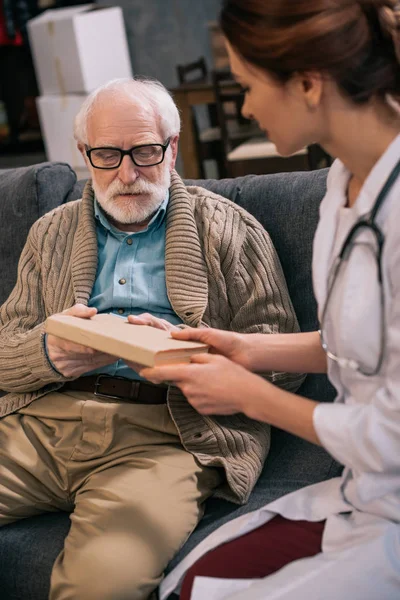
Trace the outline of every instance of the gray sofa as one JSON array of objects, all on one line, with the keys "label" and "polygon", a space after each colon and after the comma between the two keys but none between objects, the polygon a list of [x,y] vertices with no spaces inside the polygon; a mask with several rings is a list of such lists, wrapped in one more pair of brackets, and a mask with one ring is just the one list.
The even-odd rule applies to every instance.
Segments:
[{"label": "gray sofa", "polygon": [[[294,306],[303,332],[317,328],[316,307],[311,284],[311,260],[312,240],[318,217],[319,205],[325,191],[326,171],[321,171],[245,177],[236,179],[197,181],[196,184],[210,189],[238,203],[254,215],[269,232],[280,257]],[[60,204],[80,197],[84,182],[76,182],[75,174],[67,164],[46,163],[31,167],[0,171],[0,219],[1,225],[0,248],[0,305],[6,299],[16,279],[17,261],[31,224],[43,214]],[[273,430],[271,451],[261,476],[247,505],[241,507],[216,499],[209,500],[203,520],[171,564],[169,569],[206,535],[226,521],[258,507],[286,493],[305,485],[339,475],[341,468],[325,451],[279,430]],[[43,600],[47,598],[52,564],[60,551],[69,528],[69,519],[67,513],[52,513],[11,524],[0,529],[0,600]],[[332,401],[334,393],[325,376],[308,375],[299,392],[308,397],[324,401]]]}]

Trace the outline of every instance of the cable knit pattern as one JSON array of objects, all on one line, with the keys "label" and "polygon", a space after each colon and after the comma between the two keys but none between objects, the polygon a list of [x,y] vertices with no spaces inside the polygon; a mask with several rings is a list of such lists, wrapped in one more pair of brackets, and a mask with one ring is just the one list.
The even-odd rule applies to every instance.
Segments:
[{"label": "cable knit pattern", "polygon": [[[165,258],[168,295],[174,310],[185,324],[196,327],[204,325],[234,331],[273,333],[298,331],[298,326],[279,261],[268,235],[263,228],[250,214],[230,201],[198,187],[186,187],[177,174],[173,173],[168,207]],[[77,302],[88,303],[95,279],[97,267],[97,245],[93,207],[93,192],[90,182],[85,187],[82,199],[61,206],[39,219],[32,227],[20,258],[17,282],[9,298],[0,310],[0,388],[10,392],[0,399],[0,416],[4,417],[46,394],[60,388],[66,379],[53,370],[44,351],[44,321],[49,316],[70,307]],[[170,388],[168,398],[170,413],[177,426],[184,447],[205,465],[225,468],[226,480],[216,494],[237,503],[245,503],[259,475],[270,445],[270,428],[240,415],[225,417],[200,416],[177,388]],[[285,389],[296,390],[302,380],[301,374],[270,373],[265,376]]]}]

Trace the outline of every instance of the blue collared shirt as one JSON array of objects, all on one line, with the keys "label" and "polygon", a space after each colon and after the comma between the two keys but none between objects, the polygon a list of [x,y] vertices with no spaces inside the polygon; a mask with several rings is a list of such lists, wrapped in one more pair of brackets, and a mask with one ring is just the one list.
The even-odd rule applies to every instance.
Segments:
[{"label": "blue collared shirt", "polygon": [[[118,230],[108,220],[95,199],[95,214],[98,251],[98,265],[96,278],[88,306],[97,308],[98,313],[111,313],[125,318],[130,314],[138,315],[147,311],[157,317],[165,319],[175,325],[183,323],[173,310],[167,294],[165,271],[165,255],[166,211],[169,199],[168,195],[145,229],[139,232],[129,233]],[[89,372],[121,376],[133,379],[140,379],[139,375],[127,366],[121,359],[115,363]]]}]

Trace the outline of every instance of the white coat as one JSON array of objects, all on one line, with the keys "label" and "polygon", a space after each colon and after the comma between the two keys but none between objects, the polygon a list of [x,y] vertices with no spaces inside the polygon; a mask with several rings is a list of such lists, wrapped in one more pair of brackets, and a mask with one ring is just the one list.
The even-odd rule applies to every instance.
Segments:
[{"label": "white coat", "polygon": [[[346,466],[341,477],[303,488],[222,526],[199,544],[167,577],[162,584],[160,599],[164,600],[178,585],[187,569],[201,556],[214,547],[254,529],[279,514],[289,519],[317,521],[326,519],[321,553],[314,557],[294,562],[272,575],[253,583],[246,590],[212,597],[242,600],[400,600],[400,176],[392,188],[378,214],[377,222],[385,236],[382,259],[384,299],[383,312],[377,276],[373,237],[367,231],[361,234],[335,285],[329,304],[325,333],[329,349],[339,356],[354,359],[372,368],[378,359],[382,325],[385,332],[385,344],[382,368],[376,376],[366,376],[328,360],[328,375],[338,393],[334,404],[321,403],[314,411],[314,426],[321,442],[334,458]],[[326,299],[330,269],[347,233],[358,218],[371,210],[381,189],[393,168],[400,159],[400,136],[398,136],[373,168],[352,208],[345,208],[347,184],[351,175],[340,161],[335,161],[328,176],[328,188],[320,210],[320,219],[314,242],[313,279],[320,316]],[[206,584],[211,580],[204,580],[203,598],[207,598]]]}]

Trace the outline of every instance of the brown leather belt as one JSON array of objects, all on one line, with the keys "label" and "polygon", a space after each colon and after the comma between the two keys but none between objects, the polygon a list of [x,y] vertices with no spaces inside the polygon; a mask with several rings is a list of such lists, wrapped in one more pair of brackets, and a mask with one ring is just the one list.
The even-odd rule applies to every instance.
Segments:
[{"label": "brown leather belt", "polygon": [[99,375],[84,376],[72,381],[66,382],[60,391],[65,390],[89,392],[99,397],[110,398],[116,400],[132,402],[140,404],[166,404],[168,387],[135,380],[130,380],[126,378],[116,376],[112,377],[104,374]]}]

